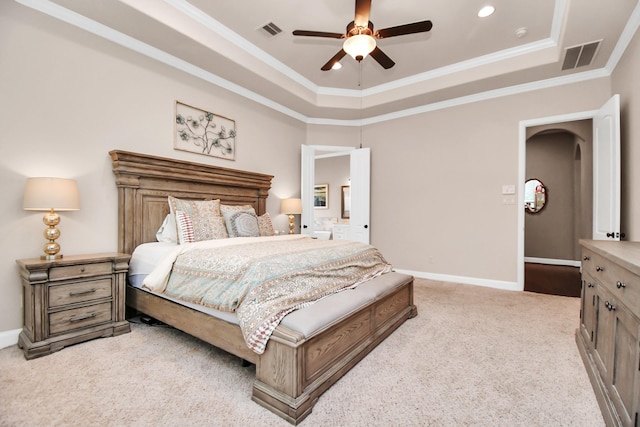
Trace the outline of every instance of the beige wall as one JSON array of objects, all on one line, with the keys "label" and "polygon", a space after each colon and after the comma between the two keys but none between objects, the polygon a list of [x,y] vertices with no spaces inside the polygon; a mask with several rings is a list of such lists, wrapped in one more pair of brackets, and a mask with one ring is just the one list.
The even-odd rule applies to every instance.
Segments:
[{"label": "beige wall", "polygon": [[[112,149],[120,149],[271,174],[275,175],[267,206],[278,229],[287,229],[287,218],[279,212],[280,199],[300,195],[300,144],[305,141],[306,125],[297,121],[88,34],[10,2],[0,4],[0,97],[2,108],[0,119],[2,155],[0,159],[1,205],[3,220],[0,225],[0,332],[22,328],[22,297],[15,259],[40,256],[43,240],[42,213],[22,211],[22,197],[26,176],[57,176],[77,179],[80,192],[81,211],[62,213],[60,244],[65,255],[117,250],[117,206],[115,182],[108,153]],[[175,99],[236,119],[237,136],[237,161],[231,161],[173,150],[173,117]]]},{"label": "beige wall", "polygon": [[622,196],[621,203],[622,215],[621,220],[622,224],[621,231],[626,234],[626,240],[640,241],[640,169],[638,165],[640,161],[640,81],[637,76],[640,75],[640,35],[637,31],[632,41],[614,72],[612,76],[612,93],[617,93],[621,95],[621,113],[622,127],[621,131],[622,143],[621,151],[622,189]]},{"label": "beige wall", "polygon": [[[599,108],[611,96],[608,78],[578,84],[509,96],[431,112],[367,126],[363,130],[364,146],[372,148],[371,181],[371,242],[380,248],[387,259],[398,269],[427,273],[457,280],[487,281],[500,287],[502,281],[512,285],[517,279],[517,206],[502,204],[502,184],[518,184],[518,135],[520,121]],[[314,140],[328,140],[322,135],[335,133],[337,128],[317,127],[310,131]]]},{"label": "beige wall", "polygon": [[[279,199],[299,195],[300,175],[300,144],[358,146],[361,131],[354,127],[306,125],[76,29],[9,2],[0,3],[0,97],[2,101],[0,179],[3,198],[0,253],[0,332],[21,328],[21,294],[14,259],[39,255],[42,239],[41,214],[22,211],[21,202],[26,176],[53,175],[78,179],[83,209],[62,215],[60,244],[66,254],[116,250],[116,191],[107,152],[115,148],[275,174],[268,207],[280,228],[286,228],[286,217],[279,215]],[[520,121],[599,108],[616,91],[623,96],[623,220],[628,239],[640,239],[640,172],[629,167],[640,162],[639,134],[640,89],[634,76],[640,71],[638,35],[611,80],[607,78],[493,99],[366,126],[362,129],[363,146],[372,148],[371,240],[397,268],[452,277],[512,283],[517,277],[517,206],[502,204],[502,184],[518,184],[518,127]],[[237,161],[231,162],[172,150],[173,103],[177,99],[235,119],[238,132]]]}]

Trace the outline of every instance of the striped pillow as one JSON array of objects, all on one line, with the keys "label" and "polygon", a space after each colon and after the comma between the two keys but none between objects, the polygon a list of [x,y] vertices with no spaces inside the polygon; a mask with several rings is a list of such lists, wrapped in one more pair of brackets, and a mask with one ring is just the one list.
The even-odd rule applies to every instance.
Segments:
[{"label": "striped pillow", "polygon": [[195,241],[195,235],[194,230],[193,223],[190,216],[186,213],[182,211],[176,211],[176,220],[178,239],[178,244],[191,243]]}]

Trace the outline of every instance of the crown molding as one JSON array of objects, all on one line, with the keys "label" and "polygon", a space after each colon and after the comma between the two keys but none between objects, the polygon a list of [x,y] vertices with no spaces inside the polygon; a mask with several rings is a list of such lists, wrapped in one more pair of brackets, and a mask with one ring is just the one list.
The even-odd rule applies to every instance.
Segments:
[{"label": "crown molding", "polygon": [[[521,93],[591,80],[610,76],[640,24],[640,3],[634,10],[605,68],[529,83],[507,87],[420,106],[358,120],[345,120],[306,116],[283,105],[156,48],[65,8],[48,0],[15,0],[16,2],[91,33],[227,90],[307,124],[358,127],[428,112]],[[347,90],[332,88],[318,87],[309,82],[317,94],[359,98],[378,94],[454,72],[497,62],[506,58],[557,47],[557,39],[566,8],[567,0],[557,0],[551,38],[524,46],[499,52],[386,84],[363,90]],[[206,25],[230,38],[235,44],[251,51],[255,48],[257,55],[266,55],[265,59],[273,62],[274,67],[285,67],[295,74],[293,70],[285,66],[230,30],[192,6],[184,0],[165,0],[171,5],[178,8],[199,21],[207,21]],[[306,79],[298,74],[299,78]]]}]

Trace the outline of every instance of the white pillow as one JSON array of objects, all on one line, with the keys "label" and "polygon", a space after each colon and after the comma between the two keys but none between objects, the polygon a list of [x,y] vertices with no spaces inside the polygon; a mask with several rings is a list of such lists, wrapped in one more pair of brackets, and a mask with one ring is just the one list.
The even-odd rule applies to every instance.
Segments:
[{"label": "white pillow", "polygon": [[171,243],[177,243],[177,229],[175,219],[175,215],[169,213],[165,218],[162,224],[158,230],[156,234],[156,238],[158,242]]}]

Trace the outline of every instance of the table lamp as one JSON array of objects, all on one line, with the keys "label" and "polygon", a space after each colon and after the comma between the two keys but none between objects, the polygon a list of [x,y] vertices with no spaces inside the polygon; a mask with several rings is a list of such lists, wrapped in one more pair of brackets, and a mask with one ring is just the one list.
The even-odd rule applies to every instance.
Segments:
[{"label": "table lamp", "polygon": [[293,198],[283,199],[281,202],[281,213],[287,214],[289,218],[289,234],[294,234],[294,215],[302,213],[302,204],[301,199]]},{"label": "table lamp", "polygon": [[71,179],[44,177],[38,177],[36,178],[28,178],[24,193],[23,206],[24,210],[47,211],[43,218],[43,223],[48,226],[43,233],[48,242],[44,244],[44,254],[40,258],[44,260],[52,260],[62,258],[63,254],[59,254],[60,248],[59,244],[55,240],[60,237],[60,232],[56,227],[60,221],[60,216],[54,211],[68,211],[79,210],[80,206],[78,189],[76,181]]}]

